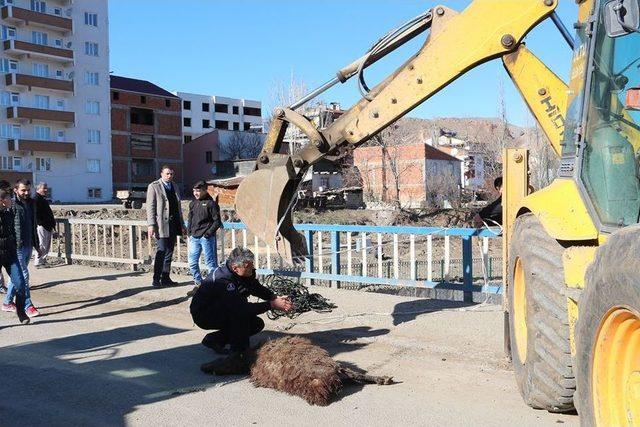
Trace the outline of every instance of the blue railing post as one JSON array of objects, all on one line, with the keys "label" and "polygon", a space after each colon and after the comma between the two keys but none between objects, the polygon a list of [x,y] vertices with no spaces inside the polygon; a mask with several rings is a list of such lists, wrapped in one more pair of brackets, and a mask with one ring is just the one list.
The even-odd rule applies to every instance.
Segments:
[{"label": "blue railing post", "polygon": [[473,269],[472,246],[472,236],[466,235],[462,237],[462,245],[463,279],[463,298],[464,302],[473,302],[472,288],[473,284]]},{"label": "blue railing post", "polygon": [[[313,273],[314,267],[314,255],[313,234],[313,230],[305,230],[305,235],[307,247],[308,256],[305,260],[305,271],[308,273]],[[314,284],[314,279],[307,279],[307,285],[310,286]]]},{"label": "blue railing post", "polygon": [[[331,231],[331,275],[340,275],[340,236],[339,231]],[[332,280],[331,285],[334,289],[339,287],[339,281],[335,280]]]}]

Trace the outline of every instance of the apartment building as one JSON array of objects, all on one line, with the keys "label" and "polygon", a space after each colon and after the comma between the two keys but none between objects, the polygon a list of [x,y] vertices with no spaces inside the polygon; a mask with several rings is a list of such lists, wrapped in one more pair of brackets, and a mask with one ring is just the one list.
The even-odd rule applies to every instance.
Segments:
[{"label": "apartment building", "polygon": [[213,130],[250,131],[263,132],[262,109],[261,102],[243,99],[239,99],[217,96],[202,95],[182,92],[174,92],[182,101],[182,131],[185,144]]},{"label": "apartment building", "polygon": [[161,165],[166,164],[174,168],[175,173],[174,180],[180,186],[183,181],[183,161],[181,115],[181,99],[162,88],[148,81],[118,76],[111,76],[111,109],[112,131],[113,183],[114,190],[145,190],[150,182],[159,178]]},{"label": "apartment building", "polygon": [[110,133],[109,82],[108,9],[107,0],[0,0],[0,74],[0,155],[0,178],[12,180],[22,177],[36,181],[47,181],[52,191],[52,199],[67,202],[98,202],[110,200],[112,195]]}]

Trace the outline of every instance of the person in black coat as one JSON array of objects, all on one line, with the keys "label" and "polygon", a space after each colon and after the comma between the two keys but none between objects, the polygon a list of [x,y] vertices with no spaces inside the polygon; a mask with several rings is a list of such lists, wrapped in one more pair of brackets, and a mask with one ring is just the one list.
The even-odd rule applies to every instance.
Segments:
[{"label": "person in black coat", "polygon": [[199,181],[193,185],[193,193],[194,199],[190,204],[189,209],[187,230],[189,238],[189,243],[188,258],[190,270],[194,280],[195,285],[199,286],[203,280],[200,269],[199,262],[201,254],[203,253],[208,272],[212,272],[218,265],[216,232],[222,225],[219,206],[217,202],[213,200],[207,192],[207,184],[203,181]]},{"label": "person in black coat", "polygon": [[37,228],[37,234],[39,242],[39,250],[34,263],[36,267],[46,265],[46,257],[49,252],[54,228],[56,224],[54,216],[47,198],[48,187],[46,182],[42,182],[37,185],[35,199],[35,212]]},{"label": "person in black coat", "polygon": [[487,223],[488,226],[501,225],[502,223],[502,177],[497,177],[494,181],[494,188],[499,193],[499,197],[479,211],[474,218],[474,226],[478,228],[482,227],[483,223]]},{"label": "person in black coat", "polygon": [[[232,352],[242,352],[249,348],[249,337],[264,329],[264,323],[258,316],[273,308],[278,310],[289,311],[294,307],[291,302],[286,296],[277,296],[257,280],[254,265],[254,255],[250,250],[242,248],[234,248],[224,266],[220,266],[205,279],[197,290],[190,305],[190,310],[194,323],[204,330],[218,330],[207,335],[201,343],[219,353],[225,353],[225,347],[228,343]],[[250,295],[255,296],[265,301],[255,303],[247,302]]]},{"label": "person in black coat", "polygon": [[18,259],[14,218],[14,214],[12,208],[11,192],[5,188],[0,188],[0,268],[4,268],[11,280],[16,298],[16,303],[2,304],[2,311],[16,311],[19,321],[24,324],[29,323],[29,318],[26,314],[26,285]]}]

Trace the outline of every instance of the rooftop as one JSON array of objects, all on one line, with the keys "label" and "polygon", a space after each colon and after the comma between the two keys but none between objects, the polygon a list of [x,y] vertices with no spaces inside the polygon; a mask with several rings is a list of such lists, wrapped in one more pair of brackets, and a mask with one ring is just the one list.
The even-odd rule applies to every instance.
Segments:
[{"label": "rooftop", "polygon": [[179,97],[164,89],[148,81],[130,78],[121,76],[111,75],[110,78],[110,87],[113,89],[139,93],[166,97],[179,99]]}]

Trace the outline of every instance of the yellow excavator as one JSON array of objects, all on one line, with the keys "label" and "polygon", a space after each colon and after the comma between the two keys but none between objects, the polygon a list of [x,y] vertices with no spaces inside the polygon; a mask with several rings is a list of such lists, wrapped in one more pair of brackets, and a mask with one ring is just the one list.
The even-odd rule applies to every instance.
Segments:
[{"label": "yellow excavator", "polygon": [[[507,71],[561,160],[557,178],[547,187],[528,195],[528,150],[519,149],[504,150],[503,225],[504,276],[506,281],[505,314],[505,347],[512,361],[520,392],[529,406],[556,412],[578,411],[583,426],[640,426],[640,173],[639,169],[640,121],[640,0],[577,0],[578,12],[574,38],[556,14],[558,0],[474,0],[462,13],[438,5],[381,38],[364,56],[340,70],[335,78],[287,108],[278,108],[254,172],[244,179],[236,195],[236,210],[247,228],[291,262],[306,256],[305,239],[293,229],[292,212],[299,183],[310,166],[322,159],[339,159],[476,66],[500,57]],[[565,84],[524,46],[524,38],[531,29],[550,18],[574,53],[569,83]],[[356,76],[363,98],[329,127],[321,131],[295,110],[329,88]],[[419,51],[376,87],[368,88],[363,70],[413,38],[428,31],[426,41]],[[311,141],[304,149],[290,156],[279,152],[288,126],[297,126]]]}]

